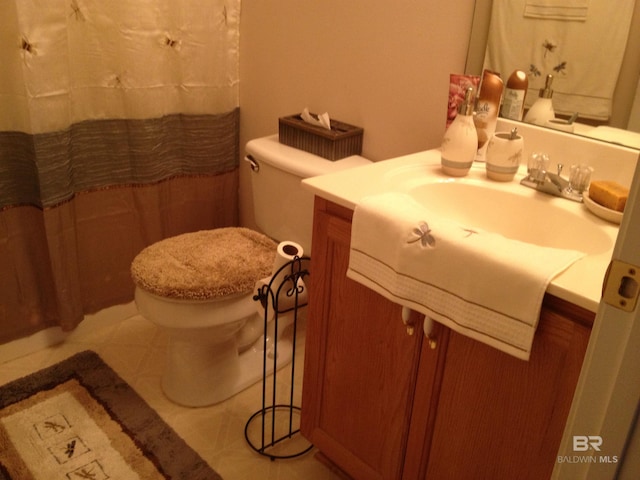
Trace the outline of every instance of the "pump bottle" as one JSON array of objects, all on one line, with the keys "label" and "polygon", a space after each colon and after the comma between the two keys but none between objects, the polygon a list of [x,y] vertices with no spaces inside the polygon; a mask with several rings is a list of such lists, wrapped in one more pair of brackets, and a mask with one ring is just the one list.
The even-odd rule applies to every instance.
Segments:
[{"label": "pump bottle", "polygon": [[446,131],[442,142],[441,151],[441,166],[444,173],[448,175],[458,177],[467,175],[473,163],[477,150],[478,138],[473,118],[474,89],[470,86],[465,92],[465,97],[463,102],[459,106],[457,115]]},{"label": "pump bottle", "polygon": [[553,75],[547,75],[544,88],[540,89],[538,98],[534,103],[525,116],[524,121],[530,123],[543,126],[547,126],[547,121],[555,118],[555,114],[552,102],[553,91],[551,87],[553,80]]}]

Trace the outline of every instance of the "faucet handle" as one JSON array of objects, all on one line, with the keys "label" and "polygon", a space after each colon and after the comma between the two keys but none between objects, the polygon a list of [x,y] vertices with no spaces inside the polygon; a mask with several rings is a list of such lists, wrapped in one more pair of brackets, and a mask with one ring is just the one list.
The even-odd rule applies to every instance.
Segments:
[{"label": "faucet handle", "polygon": [[549,157],[546,153],[540,152],[535,152],[530,155],[528,163],[528,171],[534,170],[543,171],[547,171],[549,164]]},{"label": "faucet handle", "polygon": [[577,195],[581,195],[583,191],[588,189],[593,168],[584,164],[578,165],[571,165],[570,169],[569,184],[567,188],[567,192]]},{"label": "faucet handle", "polygon": [[548,154],[541,152],[535,152],[530,155],[527,166],[528,168],[528,175],[529,179],[537,183],[543,183],[548,169],[550,160]]}]

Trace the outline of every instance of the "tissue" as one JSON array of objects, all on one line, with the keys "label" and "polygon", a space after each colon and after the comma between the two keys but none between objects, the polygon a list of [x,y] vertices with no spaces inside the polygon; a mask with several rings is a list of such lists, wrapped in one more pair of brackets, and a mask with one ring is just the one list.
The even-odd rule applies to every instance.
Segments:
[{"label": "tissue", "polygon": [[316,119],[309,111],[305,106],[301,114],[301,117],[305,122],[315,126],[319,126],[328,130],[331,130],[330,118],[328,113],[319,114]]},{"label": "tissue", "polygon": [[[292,274],[290,266],[282,267],[292,260],[303,256],[303,249],[301,245],[291,241],[283,241],[278,245],[271,276],[261,279],[257,281],[254,290],[260,292],[267,292],[267,298],[255,303],[257,311],[261,318],[265,318],[265,311],[267,321],[274,319],[276,306],[280,313],[294,308],[297,300],[298,307],[306,304],[308,299],[307,289],[302,278],[298,278],[294,287],[293,279],[285,279]],[[267,289],[270,284],[271,292]],[[298,293],[294,292],[297,288]]]}]

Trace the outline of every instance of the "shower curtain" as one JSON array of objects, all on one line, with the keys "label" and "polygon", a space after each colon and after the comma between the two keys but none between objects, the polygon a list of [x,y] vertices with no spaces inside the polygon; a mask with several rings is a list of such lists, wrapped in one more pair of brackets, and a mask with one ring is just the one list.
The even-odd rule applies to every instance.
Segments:
[{"label": "shower curtain", "polygon": [[5,0],[0,21],[0,344],[54,325],[71,331],[86,314],[133,299],[133,288],[129,270],[132,258],[148,244],[181,233],[238,224],[238,163],[239,155],[238,52],[240,0]]}]

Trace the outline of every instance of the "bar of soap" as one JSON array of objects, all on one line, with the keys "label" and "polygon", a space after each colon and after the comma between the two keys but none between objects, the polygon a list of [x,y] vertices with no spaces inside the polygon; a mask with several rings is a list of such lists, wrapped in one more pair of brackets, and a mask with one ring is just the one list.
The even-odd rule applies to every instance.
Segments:
[{"label": "bar of soap", "polygon": [[623,212],[625,207],[629,192],[629,189],[613,181],[607,181],[595,180],[591,182],[589,189],[589,197],[595,202],[605,207],[616,211]]}]

